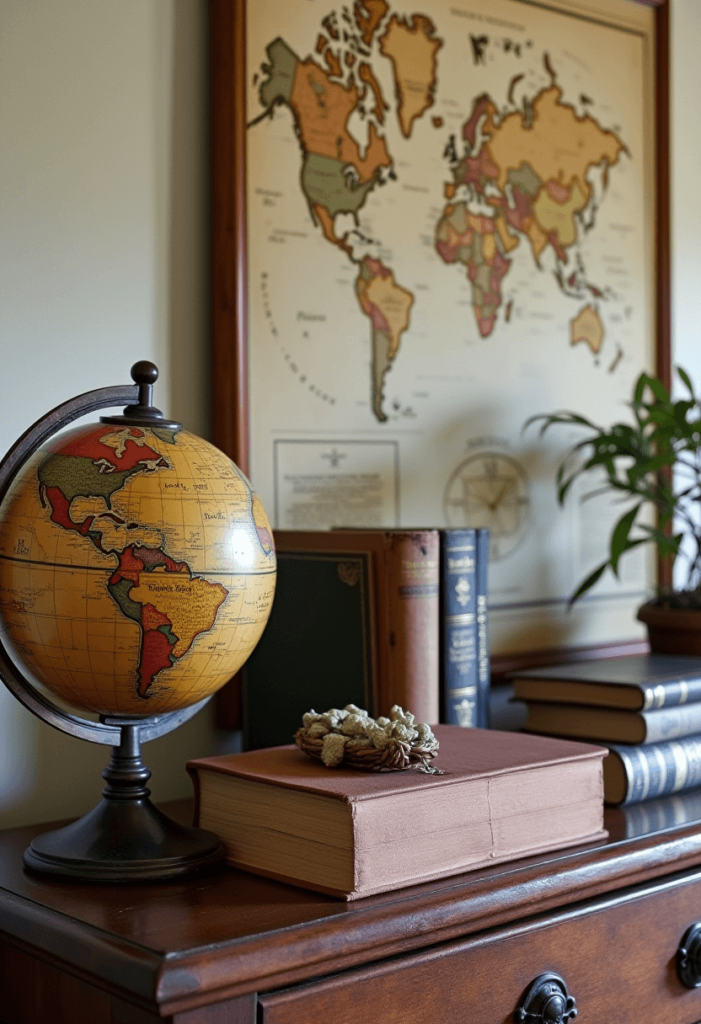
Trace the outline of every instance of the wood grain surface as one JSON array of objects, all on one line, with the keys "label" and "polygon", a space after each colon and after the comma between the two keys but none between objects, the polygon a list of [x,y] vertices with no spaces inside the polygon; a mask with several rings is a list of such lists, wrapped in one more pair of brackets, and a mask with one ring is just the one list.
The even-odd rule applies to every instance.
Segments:
[{"label": "wood grain surface", "polygon": [[[574,905],[679,872],[701,870],[701,825],[698,799],[676,800],[673,825],[651,833],[635,826],[635,817],[613,808],[605,814],[610,839],[594,845],[523,860],[349,903],[229,869],[209,876],[159,884],[114,886],[75,883],[31,874],[22,867],[22,852],[39,827],[0,832],[0,961],[10,948],[27,953],[49,966],[125,1002],[165,1016],[181,1014],[347,969],[365,967],[378,961],[526,922],[535,916],[564,912]],[[192,807],[185,803],[167,808],[186,821]],[[248,1013],[246,1002],[232,1004],[238,1013]]]},{"label": "wood grain surface", "polygon": [[540,974],[554,972],[565,980],[583,1022],[688,1024],[701,1018],[701,990],[687,990],[677,978],[674,961],[678,944],[695,911],[701,910],[701,874],[691,881],[685,879],[581,906],[556,915],[541,915],[527,924],[490,931],[470,941],[446,944],[423,954],[404,957],[328,980],[261,998],[262,1024],[305,1024],[312,1020],[349,1024],[362,1020],[378,1020],[385,1024],[425,1024],[464,1020],[474,1024],[511,1024],[527,986]]}]

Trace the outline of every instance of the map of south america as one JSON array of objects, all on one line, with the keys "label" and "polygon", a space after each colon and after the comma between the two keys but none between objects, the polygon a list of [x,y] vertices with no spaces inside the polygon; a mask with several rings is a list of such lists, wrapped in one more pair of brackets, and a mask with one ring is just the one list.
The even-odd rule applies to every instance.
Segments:
[{"label": "map of south america", "polygon": [[372,324],[372,381],[373,411],[380,423],[387,418],[381,406],[384,377],[397,353],[401,336],[408,327],[410,310],[414,299],[410,292],[398,286],[391,271],[378,261],[367,256],[362,262],[356,284],[356,294],[362,310],[369,318]]}]

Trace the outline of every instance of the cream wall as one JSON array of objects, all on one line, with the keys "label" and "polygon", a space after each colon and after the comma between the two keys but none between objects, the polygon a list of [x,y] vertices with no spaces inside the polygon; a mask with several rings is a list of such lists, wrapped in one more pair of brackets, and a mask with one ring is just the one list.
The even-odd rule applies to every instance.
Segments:
[{"label": "cream wall", "polygon": [[[0,0],[0,351],[2,355],[2,399],[0,403],[0,455],[42,412],[84,390],[130,381],[129,368],[139,358],[153,359],[161,370],[155,404],[199,434],[209,432],[208,217],[208,135],[207,0]],[[84,812],[98,799],[109,749],[69,738],[33,718],[0,685],[0,827]],[[152,791],[160,799],[185,795],[191,787],[183,769],[186,758],[220,749],[209,707],[180,731],[145,747],[146,760],[154,773]]]},{"label": "cream wall", "polygon": [[[207,29],[207,0],[0,0],[0,352],[2,356],[2,399],[0,403],[0,455],[40,413],[81,391],[127,381],[129,367],[137,358],[152,358],[161,368],[156,404],[206,437],[209,429]],[[697,106],[701,80],[697,51],[701,36],[701,0],[672,0],[673,211],[674,331],[675,357],[701,382],[700,308],[701,304],[701,194],[697,177],[701,158]],[[108,751],[64,736],[37,721],[0,686],[0,827],[84,812],[97,800]],[[190,786],[182,768],[187,757],[219,751],[228,740],[215,732],[209,709],[178,732],[146,747],[146,760],[154,771],[153,790],[159,799],[185,795]]]}]

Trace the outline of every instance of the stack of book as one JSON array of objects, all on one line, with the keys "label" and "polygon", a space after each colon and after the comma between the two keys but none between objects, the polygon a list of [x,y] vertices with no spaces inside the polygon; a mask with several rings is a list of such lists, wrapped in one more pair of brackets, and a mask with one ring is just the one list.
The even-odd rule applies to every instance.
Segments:
[{"label": "stack of book", "polygon": [[596,741],[608,746],[609,754],[604,763],[605,802],[613,804],[630,804],[701,785],[701,657],[650,654],[595,660],[512,673],[515,700],[525,701],[527,708],[526,731],[556,736]]},{"label": "stack of book", "polygon": [[309,709],[320,711],[353,703],[369,710],[372,716],[387,715],[395,703],[412,712],[417,720],[435,724],[438,720],[465,727],[486,727],[490,667],[487,610],[488,530],[408,530],[355,529],[326,531],[274,531],[279,573],[274,604],[265,632],[245,667],[243,677],[244,743],[249,750],[289,742]]},{"label": "stack of book", "polygon": [[363,772],[342,766],[330,769],[291,745],[196,760],[187,765],[195,787],[197,824],[216,833],[225,845],[229,865],[349,900],[429,881],[543,852],[600,840],[606,836],[603,820],[602,747],[549,738],[437,725],[435,731],[440,747],[434,763],[445,774],[433,775],[416,771]]}]

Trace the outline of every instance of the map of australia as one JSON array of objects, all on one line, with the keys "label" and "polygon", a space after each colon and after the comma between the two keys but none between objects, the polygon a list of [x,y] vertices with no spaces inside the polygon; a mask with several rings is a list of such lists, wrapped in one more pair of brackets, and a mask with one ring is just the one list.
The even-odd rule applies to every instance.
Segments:
[{"label": "map of australia", "polygon": [[[433,252],[445,268],[455,265],[466,277],[474,323],[481,338],[490,338],[500,318],[509,323],[511,306],[503,298],[515,251],[527,246],[534,271],[542,272],[546,258],[560,292],[574,301],[567,344],[585,343],[596,357],[607,335],[601,307],[611,290],[590,279],[581,251],[582,236],[593,229],[613,172],[622,159],[632,157],[619,131],[604,125],[566,96],[548,52],[538,58],[548,84],[529,93],[520,73],[505,79],[503,95],[479,92],[468,103],[469,114],[458,130],[447,130],[434,108],[441,89],[441,58],[449,42],[428,14],[399,15],[385,0],[366,0],[324,16],[306,52],[297,53],[282,36],[270,40],[256,84],[261,111],[248,125],[251,131],[282,106],[290,112],[299,151],[299,184],[312,223],[325,242],[341,251],[353,269],[358,315],[365,318],[370,346],[370,409],[378,422],[387,421],[385,390],[387,375],[398,358],[420,296],[392,263],[392,238],[369,238],[360,223],[371,197],[390,198],[402,181],[401,163],[394,154],[411,142],[417,124],[430,117],[444,172],[443,181],[430,184],[442,188],[443,206],[433,222]],[[476,65],[482,58],[487,36],[471,36]]]}]

